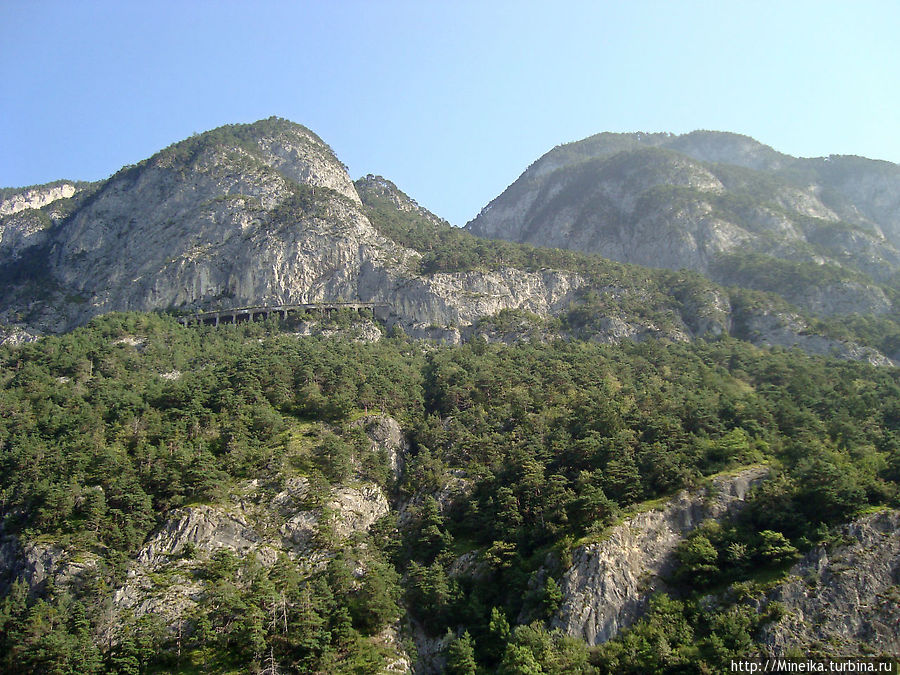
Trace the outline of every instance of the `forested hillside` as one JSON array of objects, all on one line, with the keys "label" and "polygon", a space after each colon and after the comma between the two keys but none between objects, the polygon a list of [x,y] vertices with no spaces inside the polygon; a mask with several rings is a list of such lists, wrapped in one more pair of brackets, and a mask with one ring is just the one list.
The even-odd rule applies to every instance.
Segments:
[{"label": "forested hillside", "polygon": [[[605,673],[723,672],[731,658],[755,655],[900,655],[900,316],[897,312],[896,166],[859,159],[796,160],[734,134],[602,135],[555,149],[536,162],[466,230],[452,227],[378,175],[352,181],[330,147],[306,127],[274,118],[193,135],[98,183],[62,182],[0,192],[0,672],[5,673]],[[202,326],[203,311],[235,322]]]},{"label": "forested hillside", "polygon": [[[0,609],[3,672],[366,672],[427,660],[452,672],[633,672],[719,670],[729,657],[759,651],[764,627],[781,619],[783,608],[767,598],[799,556],[822,545],[841,545],[841,524],[872,511],[900,506],[900,381],[896,370],[776,349],[765,351],[726,337],[706,342],[602,345],[574,340],[504,345],[477,338],[456,347],[408,340],[399,330],[372,342],[356,317],[342,316],[314,337],[299,324],[260,323],[184,328],[168,316],[132,313],[104,316],[73,332],[0,351],[0,498],[4,597]],[[701,490],[709,478],[752,465],[767,466],[768,475],[733,519],[706,523],[683,540],[666,594],[654,596],[647,616],[611,641],[595,647],[552,628],[562,601],[561,580],[577,547],[600,541],[625,518],[655,508],[681,489]],[[354,491],[386,499],[371,527],[348,527],[333,505]],[[197,516],[232,519],[232,539],[207,546],[174,527]],[[367,434],[373,420],[396,419],[405,441],[393,457]],[[313,514],[308,539],[298,539],[296,514]],[[839,646],[818,645],[820,653],[839,653]]]}]

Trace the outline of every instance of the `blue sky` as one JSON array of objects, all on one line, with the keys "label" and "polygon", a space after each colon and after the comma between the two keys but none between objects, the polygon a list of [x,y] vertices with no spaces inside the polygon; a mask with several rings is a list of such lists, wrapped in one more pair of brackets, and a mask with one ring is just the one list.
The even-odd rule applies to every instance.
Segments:
[{"label": "blue sky", "polygon": [[744,133],[792,155],[856,154],[900,163],[900,4],[895,0],[802,2],[757,0],[592,2],[412,1],[255,2],[219,0],[182,2],[5,0],[0,6],[0,186],[19,186],[61,178],[100,179],[182,138],[226,123],[247,122],[275,114],[307,125],[332,146],[355,178],[368,173],[381,173],[440,216],[462,226],[536,159],[555,145],[603,131],[687,131],[707,128]]}]

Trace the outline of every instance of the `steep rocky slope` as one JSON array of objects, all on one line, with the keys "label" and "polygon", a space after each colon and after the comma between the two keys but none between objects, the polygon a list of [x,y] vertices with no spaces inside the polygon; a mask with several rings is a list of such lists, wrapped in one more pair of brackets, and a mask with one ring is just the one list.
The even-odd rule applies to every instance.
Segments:
[{"label": "steep rocky slope", "polygon": [[[702,272],[723,283],[775,290],[798,305],[820,314],[837,314],[854,305],[872,314],[891,310],[877,282],[887,281],[900,267],[900,166],[854,157],[797,160],[740,135],[698,131],[681,137],[667,134],[603,134],[555,148],[531,165],[506,191],[486,206],[466,228],[479,236],[599,253],[614,260],[674,269],[686,268]],[[782,270],[792,270],[792,283],[766,288],[773,269]],[[737,265],[748,254],[757,254],[755,269]]]},{"label": "steep rocky slope", "polygon": [[767,475],[766,468],[750,468],[735,475],[716,477],[706,491],[692,494],[683,492],[659,508],[632,516],[606,533],[601,542],[580,547],[574,551],[571,566],[564,573],[561,585],[562,603],[554,625],[570,635],[581,638],[590,644],[605,642],[636,621],[646,609],[651,593],[666,589],[664,578],[672,573],[676,565],[674,550],[686,534],[708,518],[722,518],[735,515],[751,487]]},{"label": "steep rocky slope", "polygon": [[136,166],[123,169],[86,196],[61,199],[41,209],[28,209],[0,219],[0,246],[7,262],[1,300],[5,320],[44,330],[62,330],[84,322],[93,315],[115,310],[191,309],[263,304],[348,301],[390,302],[396,319],[414,334],[425,334],[427,326],[469,325],[479,316],[515,306],[542,312],[568,300],[565,289],[579,286],[578,279],[560,281],[560,275],[504,270],[494,275],[448,274],[426,278],[411,271],[420,255],[380,235],[363,213],[359,197],[344,168],[320,139],[303,127],[279,120],[269,120],[252,125],[226,127],[176,144]]},{"label": "steep rocky slope", "polygon": [[770,653],[782,655],[793,650],[805,650],[811,646],[825,653],[849,654],[860,653],[900,653],[900,554],[900,512],[894,510],[881,512],[855,521],[844,528],[845,543],[829,550],[819,549],[812,551],[792,569],[790,579],[770,594],[770,600],[782,602],[786,611],[781,619],[766,629],[763,642]]}]

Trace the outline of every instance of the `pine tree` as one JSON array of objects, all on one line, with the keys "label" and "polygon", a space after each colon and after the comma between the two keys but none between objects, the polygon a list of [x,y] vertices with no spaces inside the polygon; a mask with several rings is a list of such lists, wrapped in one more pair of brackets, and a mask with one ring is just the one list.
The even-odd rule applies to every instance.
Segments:
[{"label": "pine tree", "polygon": [[447,649],[447,661],[446,672],[450,675],[475,675],[477,669],[477,665],[474,654],[474,647],[469,632],[465,631],[462,635],[454,639],[449,645]]}]

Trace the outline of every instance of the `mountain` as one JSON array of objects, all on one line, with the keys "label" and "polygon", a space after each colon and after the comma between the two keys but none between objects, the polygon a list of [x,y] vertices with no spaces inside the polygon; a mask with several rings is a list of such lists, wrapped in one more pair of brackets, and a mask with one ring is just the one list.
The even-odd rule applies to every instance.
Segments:
[{"label": "mountain", "polygon": [[476,235],[596,253],[615,260],[655,267],[696,270],[721,283],[779,292],[793,303],[816,314],[887,313],[892,309],[882,285],[894,285],[900,264],[900,166],[856,157],[798,159],[785,155],[742,135],[712,132],[695,132],[677,137],[669,134],[602,134],[552,149],[533,164],[466,227]]},{"label": "mountain", "polygon": [[[552,152],[529,169],[530,205],[555,221],[582,208],[585,223],[599,223],[597,213],[641,217],[648,244],[664,243],[677,270],[618,262],[591,252],[481,237],[446,223],[381,175],[352,180],[331,149],[308,128],[275,118],[198,134],[94,184],[67,180],[0,193],[0,673],[563,673],[723,672],[747,656],[896,656],[900,559],[900,319],[896,316],[891,236],[891,166],[835,159],[816,168],[733,134],[604,135]],[[309,310],[216,326],[189,320],[199,311],[310,303]],[[334,306],[347,301],[378,304],[375,313]],[[650,256],[635,239],[622,251]],[[553,233],[535,219],[529,231]]]},{"label": "mountain", "polygon": [[[723,280],[768,293],[752,295],[687,276],[617,264],[597,254],[576,254],[528,245],[493,243],[453,227],[421,207],[385,178],[370,176],[353,182],[330,148],[308,128],[273,117],[250,125],[230,125],[186,139],[96,184],[58,183],[2,193],[10,213],[0,217],[0,318],[10,339],[23,340],[22,333],[65,331],[107,311],[157,310],[187,313],[233,307],[347,301],[382,303],[390,306],[388,321],[413,336],[458,342],[479,332],[492,339],[514,339],[521,330],[497,330],[493,317],[506,310],[561,324],[539,334],[592,336],[601,341],[656,338],[687,340],[702,336],[732,334],[759,344],[797,346],[814,353],[832,353],[884,363],[900,352],[900,332],[890,317],[892,289],[845,265],[787,261],[774,278],[771,255],[760,260],[749,253],[726,266],[732,276]],[[651,147],[574,165],[576,173],[600,163],[609,180],[632,184],[631,174],[675,181],[684,168],[702,184],[709,170],[671,150]],[[876,328],[841,321],[824,324],[813,317],[861,310],[886,317]],[[537,162],[535,172],[555,181],[568,171],[552,155]],[[829,271],[829,286],[791,283],[820,270]],[[873,266],[892,268],[887,244]],[[865,243],[877,241],[858,227],[851,233]],[[544,207],[550,213],[559,203],[550,200]],[[616,143],[638,141],[614,136]],[[679,188],[660,186],[664,194]]]},{"label": "mountain", "polygon": [[[432,327],[469,326],[480,316],[516,306],[547,314],[551,307],[567,303],[570,284],[558,281],[560,275],[508,269],[486,274],[416,274],[420,254],[381,235],[369,220],[356,188],[330,148],[309,130],[284,120],[272,119],[249,125],[228,126],[187,139],[70,196],[48,191],[56,199],[4,216],[0,222],[0,252],[5,262],[0,283],[0,314],[6,322],[44,331],[66,330],[106,311],[161,310],[191,311],[241,306],[326,301],[390,302],[395,318],[413,335]],[[409,216],[392,204],[388,211]]]}]

